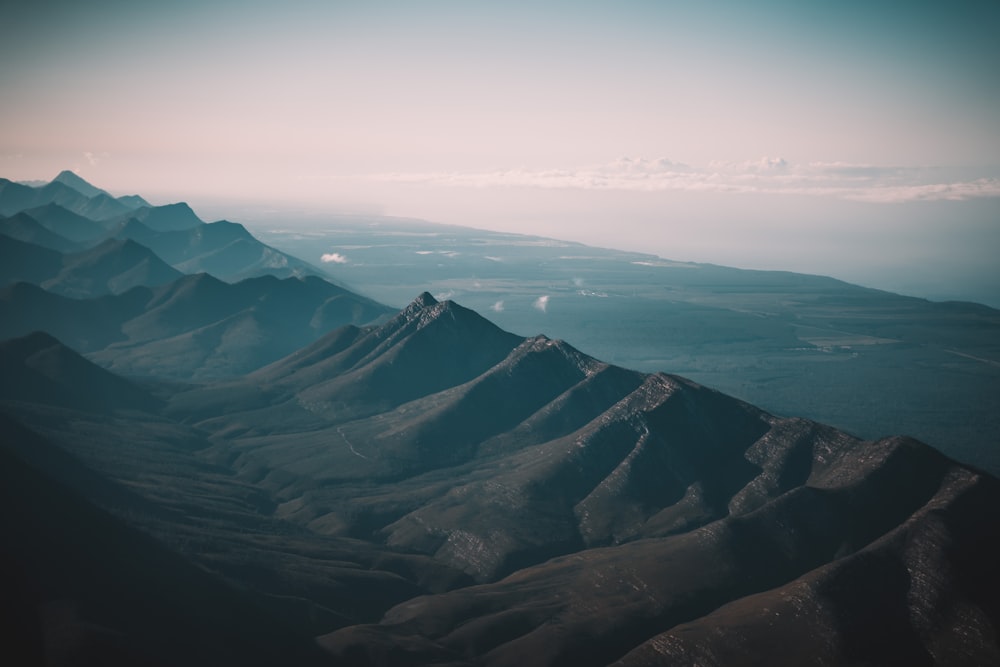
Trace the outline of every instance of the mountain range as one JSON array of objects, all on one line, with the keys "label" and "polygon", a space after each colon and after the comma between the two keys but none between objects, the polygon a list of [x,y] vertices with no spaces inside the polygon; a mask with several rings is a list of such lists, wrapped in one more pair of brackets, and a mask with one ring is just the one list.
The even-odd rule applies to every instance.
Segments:
[{"label": "mountain range", "polygon": [[[1,574],[7,595],[3,604],[4,657],[38,665],[329,665],[996,664],[1000,656],[1000,480],[906,436],[867,440],[804,418],[780,417],[678,375],[631,370],[598,360],[564,340],[508,333],[473,310],[424,292],[396,313],[319,278],[263,276],[231,284],[203,273],[96,297],[70,298],[28,281],[8,285],[0,296],[0,384]],[[62,275],[69,255],[51,250],[51,269]],[[96,253],[95,270],[117,255]]]}]

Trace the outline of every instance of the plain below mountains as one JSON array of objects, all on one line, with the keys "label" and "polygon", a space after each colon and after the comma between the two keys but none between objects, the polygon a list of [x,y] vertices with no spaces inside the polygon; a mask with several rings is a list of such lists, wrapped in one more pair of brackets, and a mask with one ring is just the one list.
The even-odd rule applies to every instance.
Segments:
[{"label": "plain below mountains", "polygon": [[[398,665],[802,664],[994,664],[1000,657],[1000,572],[1000,482],[906,437],[865,441],[810,421],[775,416],[679,377],[630,371],[595,360],[562,341],[508,334],[466,308],[424,294],[381,326],[346,326],[243,378],[196,387],[147,383],[133,391],[145,404],[116,389],[102,405],[89,405],[76,395],[20,387],[125,386],[46,335],[36,334],[0,346],[1,363],[19,373],[0,403],[13,425],[2,449],[32,476],[43,475],[157,539],[161,548],[196,562],[280,622],[264,632],[258,620],[245,621],[255,641],[311,655],[280,628],[292,626],[317,634],[331,664]],[[16,525],[18,548],[4,547],[9,570],[44,578],[51,548],[81,551],[77,566],[41,592],[21,591],[17,605],[48,611],[54,599],[76,600],[78,627],[100,628],[111,649],[156,646],[166,629],[177,627],[183,640],[161,658],[168,664],[205,662],[213,647],[192,641],[190,626],[177,625],[184,609],[233,603],[223,588],[199,585],[175,562],[164,569],[181,582],[167,597],[155,584],[137,584],[163,625],[121,611],[131,603],[115,588],[94,608],[94,592],[74,580],[107,576],[99,563],[126,560],[138,537],[72,543],[65,523],[52,521],[46,538],[22,517]],[[8,502],[31,508],[37,501],[22,485],[10,485]],[[39,610],[42,632],[53,632],[53,616]]]}]

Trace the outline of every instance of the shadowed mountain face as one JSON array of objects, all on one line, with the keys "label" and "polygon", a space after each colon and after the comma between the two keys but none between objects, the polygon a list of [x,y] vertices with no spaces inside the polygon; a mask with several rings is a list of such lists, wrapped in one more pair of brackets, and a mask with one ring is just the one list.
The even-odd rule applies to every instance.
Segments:
[{"label": "shadowed mountain face", "polygon": [[105,226],[89,218],[66,209],[55,203],[50,203],[43,206],[27,210],[23,212],[52,232],[76,243],[93,243],[105,236],[108,232]]},{"label": "shadowed mountain face", "polygon": [[35,244],[59,252],[69,252],[80,249],[77,244],[45,227],[37,220],[23,211],[13,216],[6,218],[0,218],[0,233],[23,242]]},{"label": "shadowed mountain face", "polygon": [[182,274],[166,264],[148,249],[132,241],[108,240],[87,250],[63,254],[38,245],[28,243],[0,234],[0,256],[4,260],[0,269],[0,281],[4,284],[23,281],[38,285],[54,293],[72,297],[84,298],[121,293],[137,286],[154,286],[177,280]]},{"label": "shadowed mountain face", "polygon": [[152,230],[162,232],[188,229],[200,226],[204,223],[185,202],[161,206],[145,206],[124,215],[125,220],[136,220]]},{"label": "shadowed mountain face", "polygon": [[83,496],[35,468],[7,448],[11,439],[31,444],[34,449],[53,449],[52,445],[0,415],[6,442],[0,448],[0,503],[17,511],[0,512],[0,528],[5,536],[0,551],[0,581],[4,586],[2,656],[18,665],[105,665],[110,666],[221,665],[330,664],[304,631],[292,629],[265,611],[249,596],[172,552],[167,547],[95,506]]},{"label": "shadowed mountain face", "polygon": [[[0,290],[0,334],[13,337],[37,330],[47,331],[108,367],[124,373],[185,379],[229,376],[253,370],[279,358],[336,327],[350,323],[364,324],[383,315],[387,309],[318,278],[280,280],[267,275],[232,285],[203,274],[183,277],[157,288],[136,287],[121,294],[91,299],[68,299],[22,282]],[[119,240],[109,244],[130,244]]]},{"label": "shadowed mountain face", "polygon": [[64,346],[57,340],[42,332],[36,332],[25,337],[0,342],[0,366],[5,380],[0,389],[0,399],[9,399],[54,405],[62,407],[92,410],[105,410],[113,408],[155,409],[157,402],[142,389],[90,363]]},{"label": "shadowed mountain face", "polygon": [[165,261],[184,273],[205,272],[231,282],[266,274],[281,277],[316,275],[322,273],[306,263],[263,244],[255,238],[241,225],[226,221],[204,224],[173,226],[150,226],[151,217],[144,219],[140,216],[129,216],[117,229],[115,237],[134,240],[150,248]]}]

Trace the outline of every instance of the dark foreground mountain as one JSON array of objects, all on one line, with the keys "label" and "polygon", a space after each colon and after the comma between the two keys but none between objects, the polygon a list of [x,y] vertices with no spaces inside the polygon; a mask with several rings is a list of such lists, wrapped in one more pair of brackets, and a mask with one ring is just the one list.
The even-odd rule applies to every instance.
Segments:
[{"label": "dark foreground mountain", "polygon": [[[244,664],[214,651],[244,632],[261,657],[289,651],[285,664],[309,664],[309,644],[296,644],[295,631],[319,636],[332,664],[575,665],[730,664],[992,664],[1000,657],[1000,482],[905,437],[868,442],[807,420],[780,418],[679,377],[624,370],[588,357],[562,341],[512,336],[462,306],[423,295],[382,326],[347,326],[244,378],[196,388],[151,382],[135,389],[40,333],[0,347],[5,385],[0,404],[10,435],[2,447],[31,470],[13,473],[49,494],[78,493],[92,502],[56,521],[35,491],[8,484],[8,507],[29,508],[5,529],[17,539],[3,550],[9,572],[28,573],[27,581],[51,581],[51,593],[21,592],[7,607],[35,609],[30,631],[52,633],[51,600],[82,600],[56,647],[101,646],[113,651],[149,647],[176,631],[186,639],[156,658],[167,664]],[[184,298],[189,290],[230,288],[204,277],[159,293],[131,327],[188,326],[201,312]],[[209,637],[190,639],[190,622],[234,602],[233,587],[265,617],[283,619],[264,631],[259,620],[203,626]],[[128,522],[115,537],[79,541],[79,527],[99,521]],[[198,563],[215,582],[189,586],[185,558]],[[158,578],[145,583],[142,567],[167,560],[155,569],[179,583],[165,591]],[[122,588],[105,582],[122,559],[134,563]],[[87,390],[104,397],[98,405],[83,399]],[[48,491],[40,475],[67,489]],[[139,599],[148,611],[131,613]]]},{"label": "dark foreground mountain", "polygon": [[[248,619],[245,628],[261,656],[302,650],[283,664],[308,664],[308,649],[294,643],[294,628],[320,637],[332,664],[640,665],[651,664],[993,664],[1000,656],[1000,572],[1000,482],[904,437],[867,442],[807,420],[780,418],[676,376],[626,371],[588,357],[560,340],[514,337],[460,306],[423,295],[382,326],[343,328],[243,379],[194,389],[154,383],[134,389],[40,333],[0,347],[6,383],[0,406],[8,421],[4,449],[35,472],[15,472],[45,494],[79,493],[100,508],[51,520],[47,505],[20,485],[8,485],[8,506],[29,507],[7,530],[18,539],[3,549],[10,573],[30,572],[29,581],[52,581],[53,594],[21,591],[11,605],[35,609],[46,633],[51,599],[83,599],[68,626],[86,629],[53,641],[77,651],[71,637],[117,637],[107,650],[151,646],[169,632],[189,633],[192,620],[228,598],[233,586],[264,615],[284,619],[265,632]],[[113,588],[101,563],[158,563],[158,572],[186,572],[184,558],[202,565],[218,583],[162,588],[158,580]],[[244,630],[205,622],[205,646],[187,636],[162,663],[241,664],[212,651]],[[132,525],[111,542],[73,538],[96,510]],[[131,552],[144,533],[174,555]],[[95,406],[69,390],[82,385],[105,397]],[[39,474],[69,490],[49,492]],[[91,604],[104,585],[113,592]],[[143,599],[143,615],[128,611]],[[152,632],[147,613],[161,619]]]},{"label": "dark foreground mountain", "polygon": [[[110,666],[199,665],[210,667],[221,665],[321,665],[330,663],[301,629],[296,630],[264,610],[253,598],[182,558],[162,544],[92,504],[87,498],[31,465],[10,449],[11,441],[30,446],[36,455],[60,455],[53,445],[0,414],[5,443],[0,449],[0,529],[4,538],[0,547],[0,572],[4,593],[0,614],[3,663],[28,667],[100,665]],[[72,461],[67,467],[83,468]]]}]

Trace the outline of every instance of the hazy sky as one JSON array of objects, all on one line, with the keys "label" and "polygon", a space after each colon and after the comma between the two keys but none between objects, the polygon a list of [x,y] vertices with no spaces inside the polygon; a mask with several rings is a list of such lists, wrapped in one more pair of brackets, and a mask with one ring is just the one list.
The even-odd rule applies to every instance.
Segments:
[{"label": "hazy sky", "polygon": [[288,218],[301,211],[362,211],[537,233],[691,260],[824,273],[890,288],[915,290],[921,280],[937,297],[970,293],[1000,294],[1000,74],[1000,2],[843,0],[779,2],[491,2],[183,1],[176,2],[19,0],[0,9],[0,176],[20,180],[51,178],[66,167],[115,194],[138,193],[158,203],[180,199],[229,218],[226,202],[266,205]]}]

